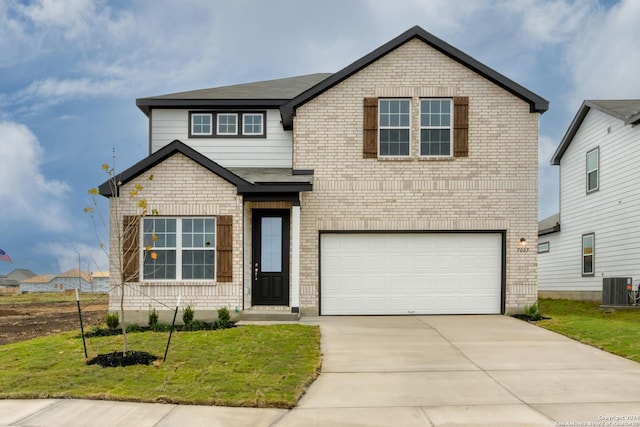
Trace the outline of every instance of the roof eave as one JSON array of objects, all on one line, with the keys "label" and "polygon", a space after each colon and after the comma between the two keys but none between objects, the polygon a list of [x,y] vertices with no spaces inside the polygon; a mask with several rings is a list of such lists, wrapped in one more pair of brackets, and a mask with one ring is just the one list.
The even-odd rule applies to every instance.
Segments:
[{"label": "roof eave", "polygon": [[141,98],[136,100],[136,105],[148,118],[152,109],[190,108],[193,109],[230,109],[237,108],[241,109],[254,108],[278,108],[289,100],[287,99],[170,99],[148,98]]},{"label": "roof eave", "polygon": [[584,101],[572,121],[551,159],[551,165],[560,165],[561,159],[584,120],[591,107],[590,103],[588,101]]},{"label": "roof eave", "polygon": [[111,179],[104,182],[98,188],[100,195],[108,198],[117,196],[118,188],[162,162],[177,153],[181,153],[202,166],[224,179],[239,188],[245,186],[251,186],[252,184],[239,177],[202,154],[178,140],[174,141],[117,175]]}]

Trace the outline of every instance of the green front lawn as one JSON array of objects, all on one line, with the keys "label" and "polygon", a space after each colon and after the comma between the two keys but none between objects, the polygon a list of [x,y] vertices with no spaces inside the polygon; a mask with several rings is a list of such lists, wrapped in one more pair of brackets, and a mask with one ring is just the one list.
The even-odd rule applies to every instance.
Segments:
[{"label": "green front lawn", "polygon": [[539,304],[541,314],[549,319],[536,322],[538,326],[557,332],[582,342],[635,361],[640,363],[640,309],[634,310],[617,310],[610,312],[599,310],[600,302],[591,302],[549,299],[540,299]]},{"label": "green front lawn", "polygon": [[[113,368],[103,368],[98,365],[86,365],[79,332],[65,333],[7,345],[0,346],[0,398],[84,398],[231,406],[292,407],[319,373],[321,361],[320,350],[320,334],[318,326],[290,325],[246,326],[214,331],[174,332],[166,362],[148,366],[133,366]],[[162,359],[169,333],[140,332],[128,334],[130,350],[149,352]],[[88,358],[122,349],[122,336],[87,338]]]}]

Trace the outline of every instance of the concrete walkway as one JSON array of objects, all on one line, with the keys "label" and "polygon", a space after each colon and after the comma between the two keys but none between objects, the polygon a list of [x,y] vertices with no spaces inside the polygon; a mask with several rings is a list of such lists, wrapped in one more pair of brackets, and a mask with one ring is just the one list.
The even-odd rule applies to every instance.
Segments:
[{"label": "concrete walkway", "polygon": [[322,372],[294,410],[213,407],[77,400],[0,400],[0,426],[136,426],[328,426],[335,425],[368,426],[508,426],[615,425],[640,426],[640,364],[614,356],[518,320],[503,316],[413,316],[409,317],[337,317],[303,318],[302,322],[321,325],[323,358]]}]

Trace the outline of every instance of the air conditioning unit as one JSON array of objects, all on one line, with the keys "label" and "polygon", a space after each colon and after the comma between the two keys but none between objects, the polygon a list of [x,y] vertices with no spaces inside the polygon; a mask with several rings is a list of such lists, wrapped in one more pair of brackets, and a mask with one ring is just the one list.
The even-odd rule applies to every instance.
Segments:
[{"label": "air conditioning unit", "polygon": [[619,306],[625,306],[629,304],[627,285],[632,285],[632,277],[610,277],[608,278],[603,278],[602,305]]}]

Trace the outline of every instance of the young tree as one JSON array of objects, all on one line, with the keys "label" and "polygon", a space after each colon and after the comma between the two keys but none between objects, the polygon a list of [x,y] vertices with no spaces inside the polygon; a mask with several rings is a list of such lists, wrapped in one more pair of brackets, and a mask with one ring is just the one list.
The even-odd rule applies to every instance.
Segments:
[{"label": "young tree", "polygon": [[[115,286],[119,292],[119,311],[123,342],[123,355],[127,356],[128,348],[125,312],[125,292],[127,283],[139,281],[140,227],[144,219],[149,213],[146,199],[141,197],[142,185],[137,182],[126,195],[121,194],[122,183],[118,179],[115,168],[107,164],[102,164],[102,170],[106,173],[111,196],[109,202],[109,215],[110,221],[106,221],[99,211],[97,199],[100,194],[99,188],[93,188],[88,191],[92,199],[93,206],[85,208],[85,212],[91,216],[94,226],[96,237],[100,243],[100,248],[105,251],[109,259],[110,271],[116,273],[112,280],[116,280]],[[109,237],[110,243],[108,250],[104,243],[100,241],[96,216]],[[143,256],[148,256],[154,259],[157,255],[148,243]],[[145,178],[150,181],[154,179],[152,174]],[[154,209],[150,213],[157,216],[158,212]],[[135,206],[136,213],[131,212],[131,206]],[[155,234],[151,238],[156,241]],[[121,199],[128,196],[128,200]]]}]

